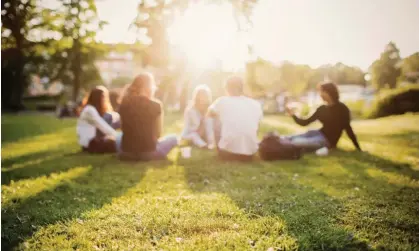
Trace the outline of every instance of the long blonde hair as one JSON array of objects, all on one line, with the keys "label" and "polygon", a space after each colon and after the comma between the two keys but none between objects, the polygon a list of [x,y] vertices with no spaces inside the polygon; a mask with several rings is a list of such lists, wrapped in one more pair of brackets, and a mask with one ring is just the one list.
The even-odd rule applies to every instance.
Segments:
[{"label": "long blonde hair", "polygon": [[152,84],[153,86],[155,85],[155,81],[154,76],[150,73],[146,72],[140,74],[134,79],[132,83],[126,86],[123,92],[123,97],[137,96],[141,94],[141,92],[145,87],[148,84]]},{"label": "long blonde hair", "polygon": [[[205,85],[199,85],[194,89],[190,106],[190,108],[194,108],[201,112],[203,114],[205,113],[212,101],[212,94],[210,89]],[[202,100],[203,96],[204,94],[206,98],[206,103]]]}]

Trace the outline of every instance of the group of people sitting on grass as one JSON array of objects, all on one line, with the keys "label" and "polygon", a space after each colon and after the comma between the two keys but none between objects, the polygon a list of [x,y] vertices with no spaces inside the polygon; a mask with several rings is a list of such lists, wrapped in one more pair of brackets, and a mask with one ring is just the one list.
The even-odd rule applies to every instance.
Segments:
[{"label": "group of people sitting on grass", "polygon": [[[174,135],[162,136],[164,114],[161,103],[153,98],[156,88],[154,77],[148,73],[142,73],[136,77],[130,85],[124,91],[118,112],[113,111],[110,101],[108,90],[102,86],[95,87],[83,103],[83,107],[78,119],[77,126],[78,140],[84,151],[91,153],[116,153],[121,160],[144,161],[166,159],[169,152],[181,142],[188,142],[199,148],[216,149],[220,158],[224,160],[251,161],[258,152],[259,144],[258,136],[259,125],[263,117],[263,111],[260,103],[244,95],[243,90],[244,85],[242,79],[238,77],[232,77],[227,80],[225,87],[227,95],[219,98],[212,103],[211,90],[205,86],[199,86],[194,90],[192,100],[184,113],[184,128],[180,136]],[[315,151],[322,148],[334,149],[344,129],[358,150],[361,150],[350,124],[350,111],[339,99],[339,94],[336,85],[332,83],[323,83],[318,86],[320,94],[326,104],[321,106],[307,119],[298,118],[290,108],[288,112],[299,125],[305,126],[317,120],[321,122],[323,126],[320,130],[311,130],[303,134],[288,136],[281,136],[281,142],[297,147],[305,151]]]}]

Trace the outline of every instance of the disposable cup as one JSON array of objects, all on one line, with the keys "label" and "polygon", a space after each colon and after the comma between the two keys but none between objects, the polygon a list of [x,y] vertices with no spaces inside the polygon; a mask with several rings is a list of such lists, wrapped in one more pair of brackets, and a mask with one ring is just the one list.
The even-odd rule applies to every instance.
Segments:
[{"label": "disposable cup", "polygon": [[192,148],[190,147],[183,147],[179,150],[181,150],[181,154],[182,158],[189,159],[187,158],[191,158],[191,154]]}]

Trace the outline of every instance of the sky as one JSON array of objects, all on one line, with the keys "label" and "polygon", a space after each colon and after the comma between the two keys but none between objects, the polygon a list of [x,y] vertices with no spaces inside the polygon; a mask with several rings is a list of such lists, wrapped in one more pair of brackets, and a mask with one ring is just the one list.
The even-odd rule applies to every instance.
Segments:
[{"label": "sky", "polygon": [[[194,5],[183,16],[179,16],[169,29],[171,43],[187,55],[193,63],[206,67],[220,61],[225,67],[234,69],[243,66],[244,61],[249,58],[246,48],[247,43],[253,44],[255,55],[275,63],[286,60],[296,63],[306,64],[315,67],[325,64],[340,62],[366,69],[380,54],[389,41],[394,41],[399,48],[402,58],[419,51],[419,0],[279,0],[260,0],[254,11],[252,19],[254,24],[250,34],[236,34],[235,25],[231,15],[231,7],[226,4],[219,6],[209,6],[198,3]],[[139,0],[119,0],[117,6],[115,0],[96,1],[100,18],[110,23],[98,35],[98,39],[105,42],[131,42],[135,41],[135,35],[127,29],[129,25],[136,15],[136,8]]]}]

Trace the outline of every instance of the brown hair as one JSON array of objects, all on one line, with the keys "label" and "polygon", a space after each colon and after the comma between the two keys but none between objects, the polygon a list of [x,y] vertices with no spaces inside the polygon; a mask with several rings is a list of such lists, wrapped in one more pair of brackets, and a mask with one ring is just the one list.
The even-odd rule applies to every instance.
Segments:
[{"label": "brown hair", "polygon": [[153,75],[149,73],[141,73],[136,77],[130,85],[126,86],[125,90],[124,91],[124,97],[131,96],[136,96],[140,95],[141,91],[146,87],[146,85],[150,84],[150,83],[154,85],[155,80],[154,79]]},{"label": "brown hair", "polygon": [[[91,90],[89,94],[83,101],[83,102],[82,106],[91,105],[96,108],[96,109],[101,116],[102,116],[107,112],[109,112],[113,110],[109,97],[109,93],[108,89],[104,86],[96,86],[95,88]],[[102,102],[102,98],[104,99]]]},{"label": "brown hair", "polygon": [[322,83],[319,83],[318,88],[321,91],[325,92],[329,95],[333,102],[339,102],[339,93],[338,88],[334,83],[330,82],[326,82]]},{"label": "brown hair", "polygon": [[227,79],[225,86],[225,87],[227,91],[230,95],[242,95],[243,93],[244,85],[242,77],[234,76]]}]

